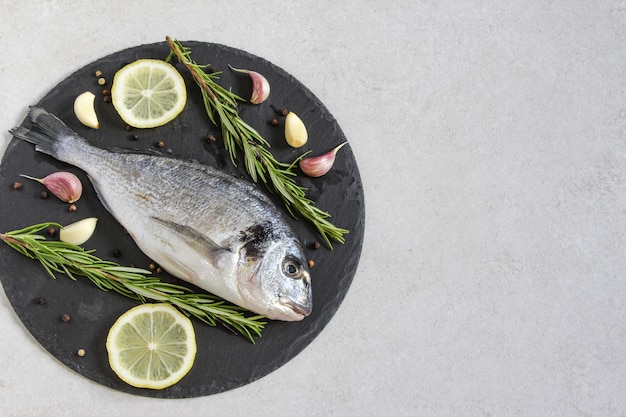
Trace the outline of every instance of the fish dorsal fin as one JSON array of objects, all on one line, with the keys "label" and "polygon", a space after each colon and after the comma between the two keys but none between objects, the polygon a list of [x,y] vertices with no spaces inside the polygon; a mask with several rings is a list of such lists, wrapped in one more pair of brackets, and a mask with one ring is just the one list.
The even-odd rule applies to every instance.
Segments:
[{"label": "fish dorsal fin", "polygon": [[165,151],[158,149],[144,149],[140,148],[118,147],[112,147],[107,150],[117,153],[123,154],[142,155],[163,157],[181,161],[185,162],[205,166],[200,161],[194,158],[181,156],[171,153],[171,151]]},{"label": "fish dorsal fin", "polygon": [[175,232],[186,240],[191,248],[209,259],[214,266],[220,269],[225,269],[228,264],[228,258],[232,256],[232,252],[228,249],[218,244],[208,237],[194,229],[186,225],[182,225],[169,220],[165,220],[157,217],[152,217],[153,220],[162,225]]},{"label": "fish dorsal fin", "polygon": [[112,147],[107,150],[117,153],[124,154],[137,154],[153,156],[170,156],[164,152],[157,149],[143,149],[139,148],[121,147]]}]

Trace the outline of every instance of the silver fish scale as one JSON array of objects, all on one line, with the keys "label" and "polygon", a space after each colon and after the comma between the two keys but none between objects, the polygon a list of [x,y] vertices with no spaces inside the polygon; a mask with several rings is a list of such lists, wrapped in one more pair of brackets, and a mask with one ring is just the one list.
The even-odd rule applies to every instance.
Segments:
[{"label": "silver fish scale", "polygon": [[[143,154],[102,151],[98,157],[81,158],[82,151],[71,157],[72,161],[67,161],[86,171],[94,181],[98,194],[111,212],[118,217],[124,217],[123,213],[131,211],[187,225],[222,245],[232,245],[236,237],[244,235],[260,224],[271,224],[276,226],[275,234],[286,233],[287,229],[282,226],[281,215],[268,198],[252,185],[211,167],[168,157]],[[122,196],[132,196],[135,198],[119,198]],[[248,236],[247,241],[255,236]]]},{"label": "silver fish scale", "polygon": [[35,144],[37,150],[83,169],[89,176],[102,202],[108,210],[128,231],[142,251],[171,273],[234,303],[270,318],[284,320],[299,320],[311,313],[312,299],[309,271],[300,242],[281,214],[268,197],[250,183],[208,166],[171,157],[141,153],[123,152],[96,148],[79,136],[53,115],[40,108],[31,108],[30,117],[33,127],[12,129],[15,137]]}]

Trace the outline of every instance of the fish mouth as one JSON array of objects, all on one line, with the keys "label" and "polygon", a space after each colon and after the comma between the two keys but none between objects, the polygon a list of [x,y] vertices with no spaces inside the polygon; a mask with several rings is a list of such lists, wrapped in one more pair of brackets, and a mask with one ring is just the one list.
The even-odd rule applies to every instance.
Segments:
[{"label": "fish mouth", "polygon": [[290,300],[283,299],[281,298],[279,303],[296,315],[296,320],[301,320],[305,317],[309,316],[312,311],[312,305],[303,305]]}]

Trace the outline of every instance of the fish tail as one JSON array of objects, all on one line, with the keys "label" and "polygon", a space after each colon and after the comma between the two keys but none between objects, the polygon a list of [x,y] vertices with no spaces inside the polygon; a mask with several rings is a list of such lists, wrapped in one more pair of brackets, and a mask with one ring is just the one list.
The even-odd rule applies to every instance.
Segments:
[{"label": "fish tail", "polygon": [[77,142],[86,144],[87,142],[58,118],[41,107],[35,106],[31,106],[29,113],[29,119],[32,125],[30,128],[22,127],[17,127],[10,130],[10,133],[17,138],[32,143],[36,145],[35,149],[40,152],[47,154],[57,159],[64,161],[66,160],[63,150],[67,148],[64,145]]}]

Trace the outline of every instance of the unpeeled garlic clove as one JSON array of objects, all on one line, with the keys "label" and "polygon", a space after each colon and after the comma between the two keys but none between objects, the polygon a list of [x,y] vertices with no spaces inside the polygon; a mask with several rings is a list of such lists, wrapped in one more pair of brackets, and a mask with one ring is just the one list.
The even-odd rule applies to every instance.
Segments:
[{"label": "unpeeled garlic clove", "polygon": [[307,142],[308,138],[308,133],[306,127],[301,119],[294,113],[290,111],[287,115],[285,121],[285,138],[288,144],[295,148],[299,148],[303,146]]},{"label": "unpeeled garlic clove", "polygon": [[30,176],[21,174],[22,177],[37,181],[42,184],[57,197],[63,201],[69,203],[74,203],[82,196],[82,184],[79,178],[75,174],[68,172],[60,171],[51,174],[43,178],[37,178]]},{"label": "unpeeled garlic clove", "polygon": [[75,98],[74,105],[74,111],[76,116],[81,123],[86,126],[95,129],[99,129],[99,122],[95,110],[95,96],[91,91],[86,91]]},{"label": "unpeeled garlic clove", "polygon": [[86,218],[71,224],[60,229],[59,234],[59,238],[62,242],[69,243],[76,245],[81,245],[87,241],[93,234],[95,230],[98,218],[91,217],[93,218]]},{"label": "unpeeled garlic clove", "polygon": [[304,174],[311,177],[320,177],[326,174],[331,169],[335,162],[336,154],[347,142],[344,142],[325,154],[313,157],[304,158],[299,161],[299,166]]},{"label": "unpeeled garlic clove", "polygon": [[266,100],[270,93],[270,87],[269,83],[265,77],[261,74],[257,72],[251,70],[235,68],[229,65],[230,68],[236,72],[247,73],[250,77],[252,81],[252,92],[250,102],[254,104],[259,104]]}]

